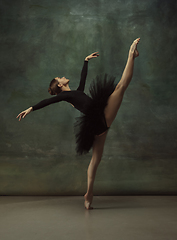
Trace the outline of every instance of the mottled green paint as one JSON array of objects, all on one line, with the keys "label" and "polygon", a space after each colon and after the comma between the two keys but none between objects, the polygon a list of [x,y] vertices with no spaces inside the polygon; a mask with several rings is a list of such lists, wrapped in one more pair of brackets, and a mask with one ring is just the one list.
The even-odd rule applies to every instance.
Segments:
[{"label": "mottled green paint", "polygon": [[87,93],[89,84],[95,75],[106,72],[116,76],[118,82],[124,69],[130,44],[137,37],[141,37],[141,42],[138,47],[141,55],[136,59],[133,79],[125,94],[123,102],[117,117],[110,130],[107,138],[103,158],[98,170],[95,185],[95,194],[177,194],[177,93],[177,46],[176,17],[177,4],[175,0],[133,0],[91,0],[87,1],[69,0],[34,0],[18,1],[2,0],[0,5],[1,13],[0,25],[1,33],[0,41],[1,57],[0,100],[1,115],[0,124],[0,194],[7,195],[77,195],[84,194],[86,187],[86,175],[91,153],[83,156],[77,156],[75,152],[75,140],[73,127],[75,119],[80,113],[65,102],[56,104],[30,114],[25,120],[19,123],[15,118],[18,113],[30,106],[49,96],[47,90],[50,80],[56,76],[67,76],[70,80],[70,86],[73,90],[77,87],[84,58],[89,54],[95,51],[99,51],[100,57],[89,62],[89,68],[86,89]]}]

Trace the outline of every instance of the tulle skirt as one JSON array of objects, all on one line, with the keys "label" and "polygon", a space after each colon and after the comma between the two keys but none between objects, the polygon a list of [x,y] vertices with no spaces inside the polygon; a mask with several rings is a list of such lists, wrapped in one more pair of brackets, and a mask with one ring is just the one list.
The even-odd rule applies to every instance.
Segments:
[{"label": "tulle skirt", "polygon": [[76,151],[79,155],[87,153],[92,147],[94,140],[95,136],[103,133],[108,129],[105,118],[104,114],[104,110],[107,104],[108,99],[109,97],[113,92],[115,88],[115,77],[109,76],[106,73],[104,76],[98,75],[95,80],[91,83],[89,90],[91,99],[92,99],[91,103],[90,103],[85,112],[85,114],[81,114],[81,116],[76,119],[75,127],[76,145]]}]

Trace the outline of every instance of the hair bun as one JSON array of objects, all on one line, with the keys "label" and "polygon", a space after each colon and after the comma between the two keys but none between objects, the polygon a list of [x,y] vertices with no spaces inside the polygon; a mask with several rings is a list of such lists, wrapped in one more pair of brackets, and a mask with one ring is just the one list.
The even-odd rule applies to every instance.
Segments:
[{"label": "hair bun", "polygon": [[50,83],[48,90],[48,92],[52,95],[56,95],[60,93],[61,91],[60,87],[58,85],[58,81],[55,79],[53,79]]},{"label": "hair bun", "polygon": [[55,95],[54,94],[52,90],[50,86],[48,89],[48,91],[51,95]]}]

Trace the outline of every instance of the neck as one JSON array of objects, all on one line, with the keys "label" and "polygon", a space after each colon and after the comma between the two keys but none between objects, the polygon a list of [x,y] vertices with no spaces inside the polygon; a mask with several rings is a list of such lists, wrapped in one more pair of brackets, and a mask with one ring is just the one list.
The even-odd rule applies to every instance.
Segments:
[{"label": "neck", "polygon": [[69,86],[69,85],[65,86],[62,86],[62,91],[71,91],[70,87]]}]

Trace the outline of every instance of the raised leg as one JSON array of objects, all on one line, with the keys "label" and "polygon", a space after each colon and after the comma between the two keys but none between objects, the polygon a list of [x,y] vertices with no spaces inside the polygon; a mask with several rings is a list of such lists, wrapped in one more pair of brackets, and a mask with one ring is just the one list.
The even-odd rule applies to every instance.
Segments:
[{"label": "raised leg", "polygon": [[106,138],[107,132],[106,132],[100,136],[96,136],[95,139],[93,146],[92,158],[89,165],[87,173],[87,192],[84,196],[85,200],[85,208],[88,210],[92,209],[91,205],[93,197],[93,187],[96,174],[97,169],[99,164],[101,160],[102,155],[104,147],[105,140]]},{"label": "raised leg", "polygon": [[115,118],[120,107],[121,103],[123,99],[123,96],[132,78],[133,74],[134,63],[134,59],[139,56],[139,54],[137,48],[137,44],[139,43],[140,39],[141,38],[137,38],[132,44],[130,48],[127,62],[123,73],[121,79],[117,85],[114,91],[111,95],[108,100],[108,103],[105,109],[105,116],[108,128],[109,127],[110,127]]}]

